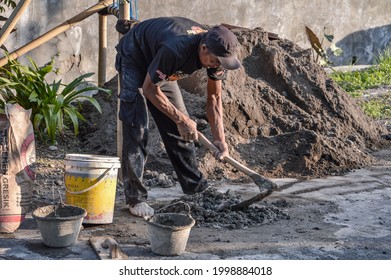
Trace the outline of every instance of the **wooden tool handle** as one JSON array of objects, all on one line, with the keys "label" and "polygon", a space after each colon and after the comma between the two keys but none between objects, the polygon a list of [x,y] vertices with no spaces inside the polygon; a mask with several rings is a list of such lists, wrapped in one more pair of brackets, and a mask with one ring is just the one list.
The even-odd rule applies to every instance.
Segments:
[{"label": "wooden tool handle", "polygon": [[[223,158],[223,159],[237,169],[242,172],[249,176],[254,175],[254,174],[258,175],[256,172],[243,165],[231,157],[229,156],[227,156]],[[201,143],[207,148],[208,148],[210,151],[215,152],[220,150],[214,145],[200,132],[198,132],[198,138]]]}]

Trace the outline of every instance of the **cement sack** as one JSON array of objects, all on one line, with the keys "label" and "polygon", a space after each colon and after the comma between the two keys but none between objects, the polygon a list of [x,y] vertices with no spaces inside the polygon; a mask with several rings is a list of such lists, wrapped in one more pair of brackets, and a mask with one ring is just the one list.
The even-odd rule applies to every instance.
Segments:
[{"label": "cement sack", "polygon": [[35,141],[32,123],[30,120],[31,110],[26,110],[16,104],[6,104],[6,114],[0,114],[0,233],[12,233],[20,226],[29,210],[32,198],[32,188],[35,178],[35,173],[33,167],[36,155],[35,150]]}]

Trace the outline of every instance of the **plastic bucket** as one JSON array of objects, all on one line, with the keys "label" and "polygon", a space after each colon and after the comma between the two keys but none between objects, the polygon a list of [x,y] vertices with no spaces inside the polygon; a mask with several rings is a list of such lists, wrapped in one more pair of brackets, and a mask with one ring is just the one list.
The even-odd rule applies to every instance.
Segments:
[{"label": "plastic bucket", "polygon": [[185,251],[191,228],[195,225],[195,221],[189,214],[171,213],[162,213],[160,214],[155,214],[152,218],[147,221],[149,235],[152,252],[158,255],[170,256],[181,255]]},{"label": "plastic bucket", "polygon": [[87,215],[84,219],[83,224],[103,224],[112,223],[113,219],[117,180],[118,170],[120,167],[120,162],[118,157],[82,154],[67,154],[65,157],[65,172],[66,204],[82,207],[87,211]]},{"label": "plastic bucket", "polygon": [[36,209],[32,214],[33,218],[36,220],[38,228],[40,231],[42,239],[44,244],[50,247],[67,247],[72,245],[76,242],[81,229],[82,221],[86,214],[86,210],[79,207],[69,205],[61,206],[50,205]]}]

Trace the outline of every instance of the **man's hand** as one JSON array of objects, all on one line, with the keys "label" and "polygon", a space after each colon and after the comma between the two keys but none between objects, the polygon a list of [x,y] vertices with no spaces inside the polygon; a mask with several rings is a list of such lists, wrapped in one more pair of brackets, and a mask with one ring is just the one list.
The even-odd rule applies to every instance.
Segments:
[{"label": "man's hand", "polygon": [[213,155],[216,159],[221,160],[223,160],[229,154],[228,150],[228,146],[226,142],[220,141],[213,141],[213,144],[220,150],[215,152],[214,151]]},{"label": "man's hand", "polygon": [[186,141],[198,140],[197,124],[186,115],[179,110],[173,105],[165,94],[161,91],[160,87],[154,84],[151,79],[149,73],[147,73],[143,86],[143,95],[159,110],[166,115],[173,121],[176,123],[179,133],[182,139]]},{"label": "man's hand", "polygon": [[191,141],[198,140],[197,126],[196,122],[195,122],[189,118],[185,119],[187,120],[182,121],[177,124],[178,130],[182,138],[186,141]]},{"label": "man's hand", "polygon": [[115,27],[118,32],[124,35],[125,34],[132,28],[139,23],[139,21],[134,19],[126,20],[118,19]]}]

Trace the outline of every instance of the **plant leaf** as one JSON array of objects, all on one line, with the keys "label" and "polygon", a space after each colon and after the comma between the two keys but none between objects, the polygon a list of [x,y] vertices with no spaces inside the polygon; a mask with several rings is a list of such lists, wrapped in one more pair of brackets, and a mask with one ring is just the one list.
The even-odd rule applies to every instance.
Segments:
[{"label": "plant leaf", "polygon": [[324,34],[324,37],[331,43],[334,39],[334,35],[332,35]]},{"label": "plant leaf", "polygon": [[306,33],[312,47],[316,52],[317,54],[323,58],[326,56],[325,52],[323,49],[319,39],[315,34],[309,27],[305,26]]},{"label": "plant leaf", "polygon": [[335,56],[339,56],[342,55],[343,51],[341,48],[337,47],[336,46],[334,43],[330,45],[330,49]]},{"label": "plant leaf", "polygon": [[95,98],[87,96],[82,96],[84,97],[80,97],[80,100],[86,100],[90,102],[98,111],[100,113],[102,113],[101,107],[97,100]]},{"label": "plant leaf", "polygon": [[78,119],[79,119],[77,110],[76,110],[73,108],[64,108],[64,112],[68,115],[72,122],[74,129],[74,135],[78,135],[79,131],[78,129],[79,127]]}]

